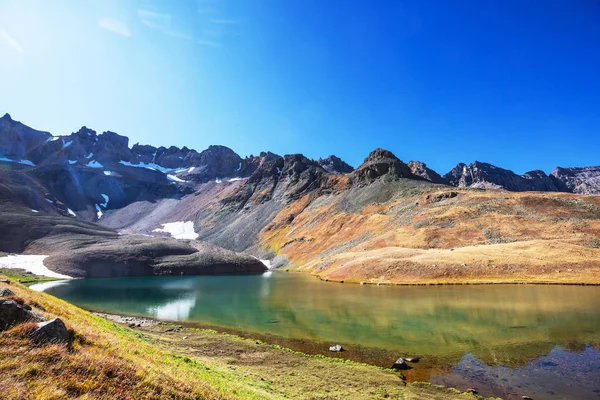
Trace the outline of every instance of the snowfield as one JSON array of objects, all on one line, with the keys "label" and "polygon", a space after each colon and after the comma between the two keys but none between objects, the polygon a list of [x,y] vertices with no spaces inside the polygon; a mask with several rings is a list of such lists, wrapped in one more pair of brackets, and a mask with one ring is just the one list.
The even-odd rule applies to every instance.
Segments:
[{"label": "snowfield", "polygon": [[44,255],[10,255],[5,257],[0,257],[0,268],[23,269],[34,274],[48,277],[66,279],[71,279],[72,277],[54,272],[49,269],[43,264],[43,260],[48,256]]},{"label": "snowfield", "polygon": [[94,160],[87,163],[86,166],[92,168],[104,168],[104,166],[97,161],[95,160]]},{"label": "snowfield", "polygon": [[36,165],[32,162],[28,160],[22,160],[24,159],[19,160],[15,160],[4,157],[0,157],[0,161],[23,164],[24,165],[34,166]]},{"label": "snowfield", "polygon": [[184,182],[186,181],[174,175],[168,174],[167,177],[170,181],[179,182]]},{"label": "snowfield", "polygon": [[163,167],[157,164],[151,163],[148,164],[140,162],[139,164],[134,164],[130,162],[122,161],[122,159],[119,163],[126,166],[132,167],[143,168],[159,171],[165,173],[173,173],[171,172],[177,173],[182,172],[186,170],[186,168],[182,169],[172,169]]},{"label": "snowfield", "polygon": [[162,224],[163,228],[158,228],[153,230],[153,232],[162,232],[169,233],[173,238],[178,239],[188,239],[193,240],[197,238],[198,234],[194,230],[193,222],[191,221],[183,222],[185,221],[177,221],[179,222],[174,222]]}]

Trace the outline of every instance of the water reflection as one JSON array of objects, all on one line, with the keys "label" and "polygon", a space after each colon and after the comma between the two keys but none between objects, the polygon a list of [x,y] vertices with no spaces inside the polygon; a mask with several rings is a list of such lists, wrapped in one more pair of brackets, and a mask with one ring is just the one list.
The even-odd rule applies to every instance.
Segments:
[{"label": "water reflection", "polygon": [[161,305],[148,307],[147,312],[150,315],[158,319],[165,320],[188,320],[191,312],[196,303],[196,296],[189,296],[187,297],[173,300]]},{"label": "water reflection", "polygon": [[154,316],[162,319],[195,321],[215,326],[284,337],[372,350],[379,358],[368,358],[368,362],[387,367],[388,355],[419,355],[425,357],[420,366],[406,373],[410,380],[425,380],[447,373],[453,374],[471,357],[491,367],[519,368],[544,354],[552,354],[555,346],[584,349],[586,344],[598,347],[600,340],[600,287],[525,285],[398,287],[325,283],[306,275],[274,272],[261,275],[243,276],[163,277],[75,280],[47,288],[47,292],[80,306],[101,311]]},{"label": "water reflection", "polygon": [[31,289],[35,291],[42,292],[44,292],[49,289],[58,286],[62,285],[69,282],[69,280],[60,280],[56,281],[51,281],[34,284],[28,287]]},{"label": "water reflection", "polygon": [[600,399],[600,353],[590,346],[585,346],[582,350],[575,352],[556,347],[547,354],[537,358],[520,367],[513,368],[503,365],[490,367],[472,354],[467,354],[454,366],[449,374],[431,377],[431,382],[461,388],[476,387],[480,394],[484,396],[500,396],[505,399],[520,399],[524,396],[529,396],[537,400],[552,399]]}]

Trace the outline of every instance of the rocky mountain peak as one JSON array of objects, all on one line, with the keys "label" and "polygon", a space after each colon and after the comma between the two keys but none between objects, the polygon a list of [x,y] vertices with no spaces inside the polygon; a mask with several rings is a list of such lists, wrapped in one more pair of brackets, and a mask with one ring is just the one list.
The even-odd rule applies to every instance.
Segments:
[{"label": "rocky mountain peak", "polygon": [[550,178],[542,171],[538,170],[527,172],[521,176],[516,174],[512,171],[501,168],[485,162],[476,161],[469,165],[460,163],[444,176],[452,186],[490,189],[503,189],[511,191],[557,191],[556,187]]},{"label": "rocky mountain peak", "polygon": [[600,166],[593,166],[589,167],[567,168],[558,167],[550,173],[550,177],[560,191],[565,191],[582,194],[600,194]]},{"label": "rocky mountain peak", "polygon": [[435,183],[444,184],[448,184],[448,181],[440,176],[437,172],[427,167],[427,166],[424,162],[416,161],[411,161],[407,164],[413,174],[431,182]]},{"label": "rocky mountain peak", "polygon": [[72,136],[83,139],[91,137],[96,137],[97,135],[96,131],[86,127],[87,126],[82,126],[78,131],[72,134]]},{"label": "rocky mountain peak", "polygon": [[376,179],[385,175],[391,179],[404,178],[418,178],[413,174],[408,166],[399,159],[390,151],[379,148],[377,148],[368,155],[365,159],[362,165],[357,168],[351,175],[352,183],[359,186],[371,183]]},{"label": "rocky mountain peak", "polygon": [[9,113],[5,113],[3,117],[0,119],[11,120],[12,122],[12,119]]},{"label": "rocky mountain peak", "polygon": [[334,174],[339,174],[350,173],[354,171],[354,168],[342,160],[338,157],[334,155],[330,155],[330,156],[324,159],[319,158],[318,163],[320,165],[328,172]]},{"label": "rocky mountain peak", "polygon": [[361,166],[368,163],[379,162],[395,162],[400,161],[392,152],[381,148],[377,148],[369,153],[370,154],[366,157]]}]

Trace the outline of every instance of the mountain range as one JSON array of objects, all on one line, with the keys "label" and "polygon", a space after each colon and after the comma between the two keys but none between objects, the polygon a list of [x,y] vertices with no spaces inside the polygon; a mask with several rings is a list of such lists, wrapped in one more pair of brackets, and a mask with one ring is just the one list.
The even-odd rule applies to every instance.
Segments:
[{"label": "mountain range", "polygon": [[[435,250],[469,249],[465,259],[473,259],[480,268],[470,274],[476,277],[488,276],[490,263],[501,263],[493,256],[473,253],[471,246],[490,245],[489,251],[517,251],[518,246],[550,246],[563,257],[572,250],[563,239],[574,240],[587,251],[597,244],[596,220],[600,215],[600,177],[600,167],[556,168],[549,176],[539,169],[522,175],[482,162],[459,164],[443,176],[416,160],[405,163],[388,150],[374,149],[356,169],[334,155],[316,161],[297,153],[281,156],[267,151],[243,158],[225,146],[212,146],[200,152],[192,149],[134,144],[131,148],[127,137],[108,131],[100,134],[86,127],[63,137],[29,128],[6,114],[0,120],[0,203],[3,207],[1,251],[51,253],[48,263],[71,274],[82,264],[97,266],[78,272],[80,276],[116,275],[127,264],[127,274],[197,273],[188,267],[192,253],[200,269],[211,263],[201,255],[209,254],[230,272],[259,271],[263,268],[256,258],[271,260],[274,266],[305,269],[326,279],[396,281],[409,279],[459,279],[453,255],[435,254]],[[419,263],[430,256],[439,271],[424,270]],[[174,235],[173,225],[182,230],[178,236],[196,240],[183,243],[166,237]],[[78,236],[82,230],[94,236],[91,246],[82,246],[90,238]],[[68,225],[69,239],[56,233]],[[157,236],[162,236],[162,250],[156,254]],[[531,230],[533,225],[542,222],[539,233]],[[527,264],[524,259],[508,268]],[[136,249],[133,253],[123,250],[123,246]],[[588,258],[595,268],[596,256]],[[46,227],[38,231],[42,218]],[[506,271],[491,271],[504,276]],[[371,264],[362,262],[368,256]]]}]

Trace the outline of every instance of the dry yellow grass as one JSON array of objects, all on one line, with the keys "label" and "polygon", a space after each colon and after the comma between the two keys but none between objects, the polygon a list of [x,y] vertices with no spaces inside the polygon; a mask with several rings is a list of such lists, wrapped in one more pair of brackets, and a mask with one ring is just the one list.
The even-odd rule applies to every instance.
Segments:
[{"label": "dry yellow grass", "polygon": [[262,232],[261,241],[264,246],[287,256],[293,266],[326,279],[355,282],[412,283],[416,284],[519,282],[600,284],[600,197],[560,193],[521,193],[430,188],[425,188],[419,193],[396,197],[384,203],[369,203],[357,210],[346,211],[344,194],[335,194],[327,201],[308,206],[306,198],[290,204]]}]

